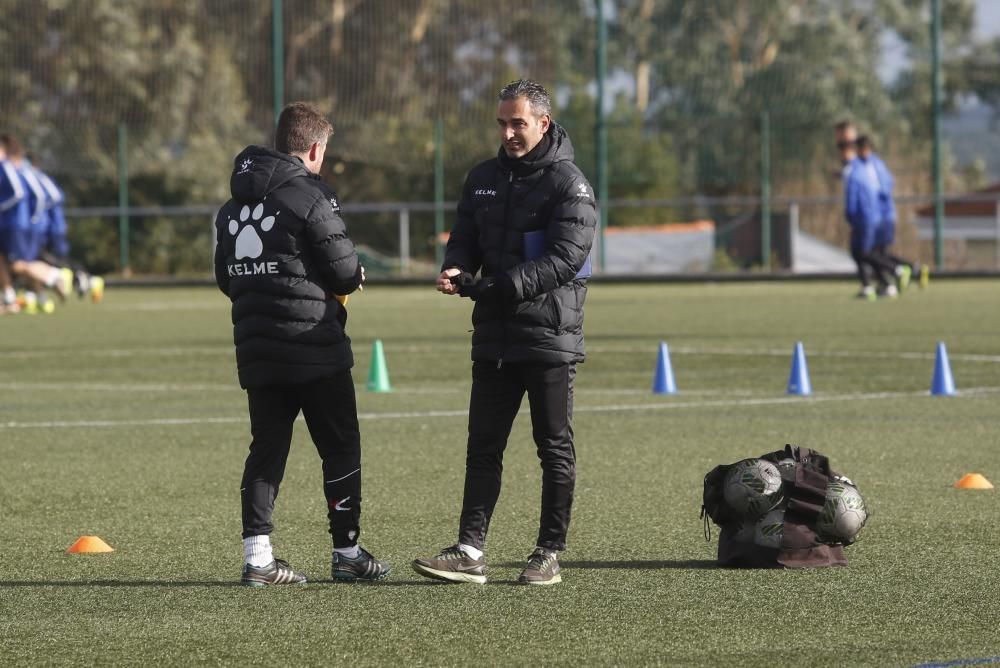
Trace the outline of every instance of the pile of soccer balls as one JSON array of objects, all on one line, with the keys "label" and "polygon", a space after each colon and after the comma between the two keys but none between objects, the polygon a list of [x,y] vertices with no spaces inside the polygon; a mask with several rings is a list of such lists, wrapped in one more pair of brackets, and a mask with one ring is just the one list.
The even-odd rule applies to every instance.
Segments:
[{"label": "pile of soccer balls", "polygon": [[[764,459],[751,458],[735,463],[729,470],[723,483],[723,496],[730,509],[737,514],[739,521],[732,540],[776,549],[781,546],[785,511],[787,503],[784,492],[785,481],[794,482],[795,461],[789,458],[773,463]],[[831,544],[849,544],[855,541],[866,521],[868,514],[861,494],[849,479],[839,476],[832,479],[827,486],[825,504],[816,522],[815,528],[821,540]]]}]

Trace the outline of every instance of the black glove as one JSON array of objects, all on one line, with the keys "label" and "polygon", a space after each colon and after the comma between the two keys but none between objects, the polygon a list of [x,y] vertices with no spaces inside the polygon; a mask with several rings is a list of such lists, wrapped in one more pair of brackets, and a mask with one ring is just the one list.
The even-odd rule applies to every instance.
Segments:
[{"label": "black glove", "polygon": [[468,297],[474,301],[490,302],[499,304],[511,301],[514,293],[514,283],[506,273],[501,273],[496,276],[483,277],[477,280],[468,272],[463,272],[450,280],[459,287],[458,294],[464,297]]}]

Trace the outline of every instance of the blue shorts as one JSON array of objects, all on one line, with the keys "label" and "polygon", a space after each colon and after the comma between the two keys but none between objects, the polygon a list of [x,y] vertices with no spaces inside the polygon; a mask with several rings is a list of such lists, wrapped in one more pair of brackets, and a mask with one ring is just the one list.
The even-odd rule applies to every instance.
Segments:
[{"label": "blue shorts", "polygon": [[29,223],[25,225],[14,225],[8,230],[6,235],[7,239],[6,252],[7,257],[10,262],[23,261],[30,262],[38,259],[44,238],[43,225]]},{"label": "blue shorts", "polygon": [[876,242],[877,230],[871,226],[852,226],[850,244],[851,252],[869,253],[875,248]]},{"label": "blue shorts", "polygon": [[896,226],[895,221],[883,221],[879,226],[876,236],[876,246],[890,246],[894,243],[895,228]]}]

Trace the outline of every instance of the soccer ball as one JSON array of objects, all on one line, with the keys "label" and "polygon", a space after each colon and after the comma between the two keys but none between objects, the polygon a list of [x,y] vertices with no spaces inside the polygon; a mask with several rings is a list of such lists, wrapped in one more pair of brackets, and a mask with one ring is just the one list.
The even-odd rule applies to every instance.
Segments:
[{"label": "soccer ball", "polygon": [[829,483],[827,487],[825,504],[816,522],[816,528],[821,535],[837,542],[850,543],[854,541],[866,522],[868,514],[864,500],[856,487],[843,480],[835,479]]},{"label": "soccer ball", "polygon": [[759,459],[745,459],[733,465],[725,478],[723,489],[724,498],[729,507],[741,517],[748,518],[757,518],[776,505],[781,498],[782,479],[778,468],[768,461]]},{"label": "soccer ball", "polygon": [[790,458],[785,458],[778,461],[776,465],[784,480],[794,483],[795,479],[795,473],[796,463],[794,459]]},{"label": "soccer ball", "polygon": [[785,511],[783,507],[777,507],[768,512],[754,525],[753,542],[757,545],[763,547],[776,549],[780,547],[783,534],[784,517]]},{"label": "soccer ball", "polygon": [[754,542],[755,523],[752,521],[740,521],[732,526],[731,538],[734,542],[746,544],[750,544]]}]

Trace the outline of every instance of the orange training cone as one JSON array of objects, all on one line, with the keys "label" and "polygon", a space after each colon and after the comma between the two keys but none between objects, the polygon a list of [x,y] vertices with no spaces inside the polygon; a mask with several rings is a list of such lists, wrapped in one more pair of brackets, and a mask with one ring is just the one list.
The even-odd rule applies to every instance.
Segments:
[{"label": "orange training cone", "polygon": [[85,554],[88,553],[105,553],[115,551],[107,543],[97,536],[81,536],[67,551],[67,553]]},{"label": "orange training cone", "polygon": [[969,473],[960,478],[953,487],[961,489],[993,489],[994,487],[984,476],[978,473]]}]

